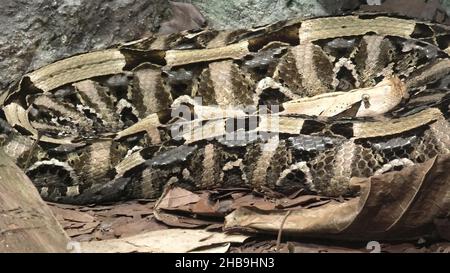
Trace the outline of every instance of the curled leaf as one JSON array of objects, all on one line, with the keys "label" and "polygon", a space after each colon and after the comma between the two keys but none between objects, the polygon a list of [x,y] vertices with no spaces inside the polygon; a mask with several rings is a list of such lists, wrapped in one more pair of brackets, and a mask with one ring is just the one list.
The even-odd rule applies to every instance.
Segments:
[{"label": "curled leaf", "polygon": [[[352,183],[361,187],[361,196],[342,202],[333,201],[321,206],[307,209],[293,210],[284,224],[283,231],[288,233],[305,236],[324,237],[337,237],[341,239],[363,240],[370,239],[408,239],[417,238],[433,231],[433,220],[440,217],[446,217],[450,209],[450,174],[448,170],[450,166],[450,154],[438,156],[424,163],[408,167],[402,170],[364,179],[353,179]],[[280,227],[285,211],[281,210],[263,211],[249,207],[244,207],[236,210],[226,217],[225,229],[240,229],[270,232],[277,232]]]}]

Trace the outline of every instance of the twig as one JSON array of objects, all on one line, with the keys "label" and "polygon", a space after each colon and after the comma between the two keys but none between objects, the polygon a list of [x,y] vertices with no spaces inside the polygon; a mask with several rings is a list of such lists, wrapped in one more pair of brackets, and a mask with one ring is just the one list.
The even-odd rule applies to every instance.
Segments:
[{"label": "twig", "polygon": [[286,220],[290,214],[291,212],[291,210],[288,210],[283,218],[281,223],[280,226],[278,233],[276,245],[276,251],[278,252],[280,250],[281,240],[282,233],[284,224],[285,224]]},{"label": "twig", "polygon": [[41,137],[41,134],[38,130],[37,134],[36,139],[33,143],[29,151],[29,153],[26,160],[24,167],[24,169],[28,169],[33,153],[37,146],[38,142],[39,142]]}]

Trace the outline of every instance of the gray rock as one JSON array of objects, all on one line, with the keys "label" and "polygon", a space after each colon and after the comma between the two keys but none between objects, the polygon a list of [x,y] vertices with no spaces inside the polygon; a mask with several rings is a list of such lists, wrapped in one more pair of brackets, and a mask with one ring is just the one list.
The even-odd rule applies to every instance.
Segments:
[{"label": "gray rock", "polygon": [[312,17],[339,14],[348,11],[355,10],[362,2],[358,0],[229,0],[225,1],[221,0],[191,0],[203,13],[211,24],[216,28],[247,28],[252,26],[268,24],[287,19]]},{"label": "gray rock", "polygon": [[229,0],[225,1],[221,0],[192,0],[192,3],[196,5],[202,12],[212,26],[219,29],[228,28],[245,28],[257,25],[263,25],[290,18],[299,17],[318,16],[327,15],[326,11],[318,1],[296,0]]},{"label": "gray rock", "polygon": [[168,17],[168,0],[98,0],[94,1],[88,0],[1,0],[0,19],[0,90],[4,90],[25,73],[62,58],[79,53],[107,47],[118,43],[139,38],[156,31],[162,19]]}]

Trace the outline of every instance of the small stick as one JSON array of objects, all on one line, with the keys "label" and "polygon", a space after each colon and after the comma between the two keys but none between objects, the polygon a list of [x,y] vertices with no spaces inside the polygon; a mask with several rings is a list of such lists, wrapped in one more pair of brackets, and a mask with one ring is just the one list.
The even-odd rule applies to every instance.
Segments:
[{"label": "small stick", "polygon": [[25,163],[24,170],[28,169],[30,161],[31,161],[32,155],[34,151],[35,150],[37,145],[40,140],[41,136],[41,133],[38,131],[36,139],[32,145],[32,146],[29,151],[29,153],[27,157],[27,159]]},{"label": "small stick", "polygon": [[280,250],[281,240],[282,233],[284,224],[285,224],[286,220],[290,214],[291,212],[291,210],[288,210],[283,218],[281,223],[280,226],[278,233],[276,245],[276,251],[278,252]]}]

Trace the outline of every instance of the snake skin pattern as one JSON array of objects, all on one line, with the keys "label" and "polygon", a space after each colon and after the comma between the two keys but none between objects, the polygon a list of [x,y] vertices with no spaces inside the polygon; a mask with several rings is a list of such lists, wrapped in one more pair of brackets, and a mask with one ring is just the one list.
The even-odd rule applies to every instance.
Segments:
[{"label": "snake skin pattern", "polygon": [[167,35],[154,36],[102,51],[86,53],[59,61],[27,74],[12,88],[0,98],[2,105],[0,124],[3,150],[28,174],[45,200],[69,203],[95,203],[136,198],[157,198],[166,185],[174,183],[189,189],[208,189],[232,187],[246,187],[260,192],[275,191],[286,194],[301,189],[329,196],[354,195],[350,183],[351,177],[369,177],[423,162],[433,157],[450,151],[449,101],[450,97],[450,27],[441,25],[373,14],[287,21],[247,30],[221,31],[202,29]]}]

